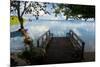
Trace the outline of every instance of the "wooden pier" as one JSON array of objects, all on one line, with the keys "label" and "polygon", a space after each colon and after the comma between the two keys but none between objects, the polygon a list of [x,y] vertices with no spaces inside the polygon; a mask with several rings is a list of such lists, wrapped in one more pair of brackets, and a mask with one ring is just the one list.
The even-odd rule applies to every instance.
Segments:
[{"label": "wooden pier", "polygon": [[[42,51],[43,57],[42,55],[42,59],[39,60],[39,58],[38,61],[35,59],[31,59],[30,63],[33,65],[44,64],[49,64],[64,63],[79,62],[81,62],[84,58],[84,48],[85,44],[83,40],[82,41],[78,35],[77,37],[77,35],[74,31],[70,30],[67,34],[66,32],[66,37],[54,37],[52,33],[49,31],[46,32],[37,39],[37,47],[33,48],[29,45],[27,46],[30,46],[30,49],[34,49],[38,50],[41,49],[40,52]],[[23,61],[18,61],[18,63],[20,63]],[[12,63],[14,63],[13,60]],[[36,57],[38,58],[40,57]],[[35,60],[37,61],[34,61]],[[27,63],[26,64],[27,66]]]},{"label": "wooden pier", "polygon": [[66,35],[66,37],[53,37],[53,34],[50,33],[50,31],[48,31],[41,36],[37,41],[37,47],[42,48],[46,51],[45,61],[44,59],[43,63],[46,64],[51,64],[69,62],[79,62],[84,59],[83,54],[84,56],[84,47],[85,43],[80,39],[74,31],[70,30]]}]

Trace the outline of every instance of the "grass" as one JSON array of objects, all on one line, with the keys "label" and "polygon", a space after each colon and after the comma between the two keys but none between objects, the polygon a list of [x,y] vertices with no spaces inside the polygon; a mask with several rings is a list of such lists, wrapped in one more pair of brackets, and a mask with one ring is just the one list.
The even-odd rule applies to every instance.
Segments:
[{"label": "grass", "polygon": [[[11,27],[13,25],[19,25],[19,21],[17,16],[10,16],[10,23]],[[25,18],[24,21],[25,23]]]}]

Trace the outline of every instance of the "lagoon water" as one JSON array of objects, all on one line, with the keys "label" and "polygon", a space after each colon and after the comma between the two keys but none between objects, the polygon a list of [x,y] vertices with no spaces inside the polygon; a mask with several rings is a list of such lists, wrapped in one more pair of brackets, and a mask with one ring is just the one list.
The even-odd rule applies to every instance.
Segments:
[{"label": "lagoon water", "polygon": [[[28,29],[28,32],[31,33],[31,31],[29,31],[30,29],[30,27],[37,26],[38,26],[38,28],[34,28],[33,27],[33,31],[34,33],[34,29],[37,30],[41,30],[39,29],[44,30],[48,29],[46,28],[50,29],[50,32],[53,33],[54,37],[65,37],[67,32],[69,32],[70,28],[71,29],[85,42],[85,52],[94,52],[95,50],[95,21],[91,21],[77,20],[67,20],[69,21],[63,20],[31,20],[33,21],[26,20],[26,23],[24,25],[26,29]],[[17,37],[11,37],[12,38],[10,42],[11,42],[11,48],[10,48],[12,52],[14,49],[14,48],[18,48],[17,47],[13,47],[17,45],[18,47],[19,48],[23,48],[23,46],[19,46],[22,45],[24,45],[24,43],[22,44],[22,40],[21,39]],[[15,31],[19,29],[19,25],[15,26],[11,26],[10,28],[10,32],[11,32]],[[13,38],[14,38],[15,38],[16,42],[15,40],[13,43]],[[33,37],[34,35],[33,36],[31,35],[29,36]],[[21,45],[18,46],[19,43]],[[39,32],[37,35],[40,34]],[[42,25],[43,29],[41,27]],[[16,39],[17,38],[17,40]]]}]

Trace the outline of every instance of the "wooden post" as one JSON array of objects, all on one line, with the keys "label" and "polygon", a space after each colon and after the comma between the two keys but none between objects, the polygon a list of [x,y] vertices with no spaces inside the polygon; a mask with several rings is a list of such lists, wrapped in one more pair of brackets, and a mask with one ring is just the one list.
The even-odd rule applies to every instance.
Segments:
[{"label": "wooden post", "polygon": [[43,44],[44,40],[44,34],[41,39],[41,46]]},{"label": "wooden post", "polygon": [[73,34],[72,30],[69,31],[71,38],[73,38]]},{"label": "wooden post", "polygon": [[82,42],[82,50],[81,59],[84,59],[84,48],[85,44],[86,43]]},{"label": "wooden post", "polygon": [[39,47],[39,38],[37,41],[37,47]]},{"label": "wooden post", "polygon": [[48,37],[48,32],[46,32],[46,40],[45,38],[46,42]]},{"label": "wooden post", "polygon": [[49,29],[47,36],[48,39],[49,37],[49,39],[46,40],[50,40],[50,31]]}]

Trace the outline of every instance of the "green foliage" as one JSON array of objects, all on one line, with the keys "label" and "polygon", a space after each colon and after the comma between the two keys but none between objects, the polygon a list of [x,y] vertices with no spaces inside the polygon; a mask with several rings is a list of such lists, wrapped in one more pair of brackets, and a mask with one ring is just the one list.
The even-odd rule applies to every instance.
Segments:
[{"label": "green foliage", "polygon": [[69,6],[65,4],[57,4],[57,5],[54,12],[56,17],[58,16],[56,15],[63,13],[64,16],[66,16],[66,21],[70,15],[71,10],[67,7]]},{"label": "green foliage", "polygon": [[23,53],[17,56],[21,58],[24,59],[29,60],[31,62],[35,62],[43,59],[44,55],[43,49],[41,48],[32,48],[32,50],[30,51],[26,50],[23,52],[21,52]]},{"label": "green foliage", "polygon": [[[70,17],[72,17],[70,16],[77,18],[81,18],[77,16],[80,15],[84,18],[95,18],[95,6],[83,5],[79,5],[65,4],[59,4],[55,3],[57,4],[52,3],[52,9],[55,11],[53,12],[57,18],[58,13],[59,14],[63,14],[66,18],[66,20]],[[11,1],[11,10],[10,8],[11,13],[17,13],[18,17],[21,23],[21,19],[19,18],[23,18],[23,15],[26,14],[33,14],[31,15],[35,16],[36,20],[38,20],[40,15],[40,11],[43,11],[45,15],[46,14],[50,14],[50,13],[47,9],[47,8],[49,4],[50,3],[44,3],[36,2],[30,1],[32,2],[26,1]],[[23,8],[20,7],[24,6],[23,7]],[[52,10],[51,11],[52,13]]]},{"label": "green foliage", "polygon": [[40,15],[40,11],[43,11],[45,15],[46,14],[50,14],[48,13],[50,12],[46,11],[46,5],[47,7],[46,3],[42,3],[42,4],[38,2],[34,2],[30,1],[32,2],[28,1],[17,1],[11,0],[10,5],[10,10],[11,14],[14,14],[18,16],[18,19],[20,23],[20,28],[23,29],[24,28],[23,23],[23,15],[26,14],[30,14],[34,16],[35,16],[36,20],[38,20]]},{"label": "green foliage", "polygon": [[20,13],[20,17],[21,17],[25,14],[31,14],[36,17],[36,20],[40,15],[40,11],[43,11],[45,15],[46,14],[49,14],[49,10],[48,12],[46,9],[48,3],[32,2],[34,1],[29,2],[31,1],[11,1],[11,5],[10,3],[11,7],[10,12],[14,14],[15,12],[17,15],[18,12],[17,11],[21,12]]},{"label": "green foliage", "polygon": [[[56,8],[58,8],[54,10],[56,11],[54,12],[56,16],[59,14],[63,13],[64,16],[66,16],[66,20],[71,16],[77,18],[95,18],[95,6],[83,5],[79,5],[65,4],[57,4]],[[79,15],[83,16],[81,17],[77,16]]]},{"label": "green foliage", "polygon": [[[19,21],[17,16],[10,16],[10,23],[11,27],[13,25],[19,25]],[[25,18],[24,21],[25,23]]]}]

